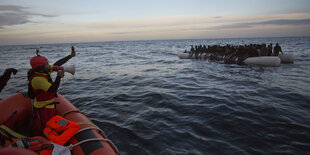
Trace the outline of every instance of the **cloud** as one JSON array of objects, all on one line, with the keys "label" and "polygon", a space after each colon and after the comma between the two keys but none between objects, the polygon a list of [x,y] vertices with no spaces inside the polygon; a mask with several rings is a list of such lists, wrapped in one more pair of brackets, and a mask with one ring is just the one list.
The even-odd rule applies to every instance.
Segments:
[{"label": "cloud", "polygon": [[29,8],[27,7],[15,5],[0,5],[0,10],[3,11],[10,11],[19,12],[23,12],[22,8],[23,9]]},{"label": "cloud", "polygon": [[284,25],[290,25],[294,26],[303,25],[310,25],[310,19],[279,19],[275,20],[271,20],[259,22],[249,22],[239,23],[229,24],[217,26],[210,28],[211,29],[234,29],[247,28],[251,28],[255,26],[264,25],[277,25],[275,26]]},{"label": "cloud", "polygon": [[212,17],[211,17],[195,15],[181,15],[177,16],[173,16],[157,17],[150,18],[130,19],[124,19],[105,21],[98,21],[98,22],[79,24],[83,25],[88,28],[93,29],[98,29],[113,30],[111,31],[118,30],[135,30],[133,31],[152,29],[173,29],[181,27],[196,27],[200,25],[205,25],[214,22],[214,20],[219,20]]},{"label": "cloud", "polygon": [[270,25],[309,25],[310,23],[310,19],[281,19],[279,20],[274,20],[266,21],[258,23],[260,25],[267,25],[265,24]]},{"label": "cloud", "polygon": [[3,28],[1,27],[7,25],[11,25],[24,24],[30,22],[28,19],[27,15],[25,15],[13,12],[8,12],[10,13],[0,13],[0,28]]},{"label": "cloud", "polygon": [[278,26],[285,25],[291,25],[295,26],[300,25],[309,25],[310,13],[301,13],[297,14],[278,14],[274,15],[244,16],[237,16],[225,15],[217,16],[195,15],[186,15],[168,16],[148,18],[124,19],[109,20],[105,21],[87,22],[74,25],[79,25],[83,29],[103,31],[107,31],[115,33],[121,32],[122,33],[128,31],[142,32],[146,32],[151,30],[174,31],[178,30],[181,31],[185,30],[188,31],[210,31],[226,29],[246,29],[251,28],[256,26],[269,25],[274,25]]},{"label": "cloud", "polygon": [[20,6],[16,5],[0,5],[0,29],[2,29],[4,25],[5,26],[16,25],[21,24],[25,24],[31,22],[30,18],[33,16],[51,17],[55,17],[55,15],[49,15],[34,13],[24,11],[24,9],[28,9],[29,7]]}]

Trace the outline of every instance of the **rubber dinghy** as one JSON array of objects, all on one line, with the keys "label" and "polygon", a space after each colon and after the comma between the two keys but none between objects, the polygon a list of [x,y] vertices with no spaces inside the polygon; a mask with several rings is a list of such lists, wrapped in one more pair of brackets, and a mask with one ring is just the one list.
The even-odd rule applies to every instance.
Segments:
[{"label": "rubber dinghy", "polygon": [[[71,155],[82,155],[86,154],[97,155],[103,155],[107,154],[111,155],[115,155],[119,154],[119,152],[112,142],[109,140],[101,129],[95,125],[81,112],[69,101],[64,97],[62,95],[58,94],[54,102],[59,102],[56,107],[56,115],[59,115],[69,120],[80,124],[80,130],[70,139],[66,145],[68,145],[71,151]],[[28,136],[32,136],[31,131],[37,131],[35,130],[29,130],[35,127],[33,121],[32,100],[20,93],[18,93],[11,96],[0,101],[0,125],[1,130],[0,134],[7,132],[13,135],[21,135],[17,133],[22,133]],[[0,154],[8,154],[8,152],[12,154],[17,154],[21,149],[16,147],[8,148],[0,148]],[[30,154],[38,154],[30,150]],[[28,150],[23,151],[26,153]],[[7,129],[4,132],[3,129]],[[41,133],[35,133],[37,135]]]},{"label": "rubber dinghy", "polygon": [[[195,59],[195,54],[193,54],[190,58],[190,54],[188,53],[179,53],[178,56],[180,59]],[[207,55],[205,53],[201,55],[198,56],[202,57],[201,56],[203,57]]]},{"label": "rubber dinghy", "polygon": [[266,66],[276,67],[280,66],[281,62],[280,58],[277,56],[263,56],[259,57],[250,57],[244,60],[244,63],[249,65],[253,65]]},{"label": "rubber dinghy", "polygon": [[[189,53],[179,53],[178,56],[180,59],[190,59]],[[194,54],[192,57],[193,58],[195,58]]]},{"label": "rubber dinghy", "polygon": [[293,54],[279,54],[279,57],[281,61],[281,63],[294,63],[294,59],[295,59]]}]

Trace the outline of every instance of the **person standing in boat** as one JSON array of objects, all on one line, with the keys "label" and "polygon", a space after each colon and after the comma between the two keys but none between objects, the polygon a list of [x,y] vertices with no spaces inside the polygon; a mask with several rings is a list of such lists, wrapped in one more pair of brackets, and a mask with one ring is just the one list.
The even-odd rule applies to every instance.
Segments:
[{"label": "person standing in boat", "polygon": [[278,43],[276,43],[276,46],[274,48],[274,56],[278,56],[280,51],[283,55],[283,53],[282,50]]},{"label": "person standing in boat", "polygon": [[189,58],[191,58],[194,53],[195,49],[194,51],[194,48],[192,44],[191,47],[189,54]]},{"label": "person standing in boat", "polygon": [[31,68],[28,72],[28,97],[33,98],[34,116],[36,119],[35,123],[36,127],[41,131],[44,127],[46,123],[49,119],[55,115],[55,111],[56,103],[54,102],[54,98],[57,97],[57,91],[59,87],[61,79],[64,75],[64,71],[62,70],[58,71],[55,81],[52,80],[50,75],[53,71],[53,66],[61,66],[65,63],[70,59],[76,55],[75,50],[73,46],[71,48],[71,54],[59,60],[52,65],[50,65],[47,58],[38,54],[39,50],[37,48],[37,56],[31,58],[30,62]]},{"label": "person standing in boat", "polygon": [[267,48],[267,56],[272,56],[272,43],[270,43]]},{"label": "person standing in boat", "polygon": [[198,59],[198,55],[200,51],[199,46],[197,46],[196,44],[194,53],[195,55],[195,59]]},{"label": "person standing in boat", "polygon": [[14,76],[17,72],[17,70],[13,68],[10,68],[6,69],[2,76],[0,78],[0,93],[2,90],[6,85],[11,76],[11,74],[14,74]]},{"label": "person standing in boat", "polygon": [[261,56],[267,56],[267,49],[266,44],[262,44],[260,49],[261,51]]}]

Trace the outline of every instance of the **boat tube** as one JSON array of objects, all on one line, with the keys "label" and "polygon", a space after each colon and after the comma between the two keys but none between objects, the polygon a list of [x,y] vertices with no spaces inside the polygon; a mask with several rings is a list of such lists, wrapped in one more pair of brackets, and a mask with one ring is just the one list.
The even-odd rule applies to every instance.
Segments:
[{"label": "boat tube", "polygon": [[[60,94],[58,94],[54,102],[59,102],[56,107],[56,115],[59,115],[71,121],[77,122],[80,126],[79,131],[72,137],[66,145],[71,151],[72,155],[79,155],[90,154],[92,155],[119,154],[118,150],[112,142],[112,141],[108,139],[102,130],[91,122],[85,115],[76,108],[73,104]],[[0,125],[10,129],[17,133],[22,133],[28,136],[34,136],[31,132],[37,130],[30,130],[35,127],[33,119],[32,100],[20,93],[18,93],[11,96],[0,101],[0,107],[1,111],[0,116]],[[20,152],[20,148],[16,148],[16,153]],[[40,133],[34,133],[37,135],[43,135]],[[0,148],[0,151],[4,148]],[[12,151],[12,149],[9,150]]]},{"label": "boat tube", "polygon": [[263,56],[259,57],[250,57],[244,60],[244,63],[249,65],[253,65],[266,66],[276,67],[280,66],[281,62],[280,58],[277,56]]},{"label": "boat tube", "polygon": [[[179,53],[178,56],[180,59],[190,59],[189,53]],[[193,55],[192,58],[194,58]]]},{"label": "boat tube", "polygon": [[281,61],[281,63],[294,63],[294,59],[295,59],[293,54],[279,54],[279,57]]},{"label": "boat tube", "polygon": [[[250,65],[270,66],[280,66],[281,63],[293,63],[294,61],[294,55],[292,54],[279,54],[279,56],[266,56],[254,57],[250,57],[244,60],[244,63]],[[181,59],[195,59],[195,57],[193,54],[191,58],[189,54],[190,53],[179,53],[178,56]],[[280,64],[279,62],[280,59]],[[203,56],[205,56],[204,54]]]}]

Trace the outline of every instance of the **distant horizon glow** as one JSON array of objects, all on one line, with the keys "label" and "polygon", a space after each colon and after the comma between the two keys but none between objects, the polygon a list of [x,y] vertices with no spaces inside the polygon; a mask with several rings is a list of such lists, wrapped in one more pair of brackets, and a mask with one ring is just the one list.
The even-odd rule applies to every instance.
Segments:
[{"label": "distant horizon glow", "polygon": [[46,0],[31,2],[24,0],[3,0],[0,4],[0,45],[40,44],[59,43],[93,42],[114,41],[147,40],[193,39],[228,38],[282,37],[299,36],[310,36],[310,1],[304,0],[297,0],[293,2],[288,0],[277,0],[270,2],[266,0],[262,0],[258,1],[254,0],[250,2],[245,0],[228,1],[222,0],[215,1],[211,0],[194,0],[190,1],[184,0],[174,0],[150,2],[146,2],[141,0],[125,1],[120,0],[116,1],[101,1],[97,0],[89,2],[78,0],[57,1],[50,2]]}]

